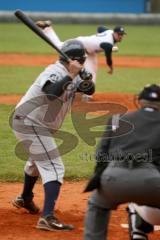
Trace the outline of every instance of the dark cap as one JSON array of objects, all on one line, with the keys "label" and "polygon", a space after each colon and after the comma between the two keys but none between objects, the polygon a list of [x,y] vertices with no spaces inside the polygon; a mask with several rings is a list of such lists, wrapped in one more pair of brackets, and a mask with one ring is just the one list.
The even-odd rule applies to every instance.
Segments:
[{"label": "dark cap", "polygon": [[114,28],[114,32],[119,33],[117,34],[125,35],[126,33],[123,27],[121,26],[117,26]]},{"label": "dark cap", "polygon": [[146,85],[142,91],[138,94],[138,99],[140,100],[144,99],[145,100],[151,101],[153,102],[160,101],[160,85],[154,84],[150,84],[152,85]]}]

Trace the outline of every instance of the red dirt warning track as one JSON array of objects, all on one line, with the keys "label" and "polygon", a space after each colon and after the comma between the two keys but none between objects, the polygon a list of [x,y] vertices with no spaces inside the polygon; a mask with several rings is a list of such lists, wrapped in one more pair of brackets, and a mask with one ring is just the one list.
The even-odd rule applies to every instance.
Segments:
[{"label": "red dirt warning track", "polygon": [[[4,53],[6,54],[0,54],[0,64],[3,65],[25,65],[38,66],[42,66],[47,65],[53,62],[59,58],[55,55],[44,55],[36,54],[38,55],[28,54],[29,55],[23,54],[8,54]],[[135,67],[154,68],[160,68],[160,57],[148,57],[124,56],[118,56],[114,55],[113,57],[114,61],[114,66],[117,67]],[[102,66],[106,66],[105,62],[104,57],[100,56],[99,59],[99,64]]]},{"label": "red dirt warning track", "polygon": [[[98,110],[96,105],[94,103],[103,103],[107,102],[121,104],[126,107],[130,111],[135,109],[134,100],[133,102],[134,95],[130,94],[118,93],[95,93],[93,96],[93,100],[89,103],[82,104],[84,103],[80,101],[80,96],[77,96],[74,102],[73,109],[75,111],[81,112],[87,109],[90,110],[91,104],[93,108],[97,113],[98,113]],[[0,95],[0,104],[14,105],[20,100],[22,96],[20,95]],[[95,109],[94,109],[94,105],[95,105]]]}]

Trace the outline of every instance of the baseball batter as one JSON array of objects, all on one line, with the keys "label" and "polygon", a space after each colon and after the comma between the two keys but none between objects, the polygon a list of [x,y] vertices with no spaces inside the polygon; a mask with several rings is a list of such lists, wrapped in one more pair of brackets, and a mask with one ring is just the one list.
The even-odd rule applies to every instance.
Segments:
[{"label": "baseball batter", "polygon": [[[116,43],[121,42],[123,38],[126,33],[123,27],[119,26],[118,26],[113,29],[114,30],[105,29],[104,27],[99,28],[97,34],[89,36],[80,36],[76,38],[78,40],[82,42],[86,50],[87,54],[87,58],[85,62],[85,67],[88,71],[92,73],[93,77],[93,81],[95,84],[96,80],[97,70],[98,67],[97,56],[98,53],[104,52],[106,59],[106,65],[107,63],[109,69],[108,73],[111,74],[113,73],[113,69],[114,69],[113,65],[112,56],[112,51],[117,51],[117,46],[114,46]],[[38,20],[37,25],[42,28],[45,34],[50,38],[52,42],[60,48],[61,48],[62,44],[63,44],[51,26],[51,24],[49,21],[43,22],[44,21],[39,21]],[[84,100],[86,98],[87,101],[87,97],[85,94]],[[90,98],[89,96],[88,99]]]},{"label": "baseball batter", "polygon": [[94,94],[94,85],[92,80],[87,80],[88,86],[83,85],[84,80],[80,76],[80,71],[82,70],[86,57],[86,53],[83,44],[77,40],[65,41],[62,47],[62,51],[72,60],[68,63],[62,56],[60,60],[54,64],[49,65],[38,77],[28,90],[16,107],[13,117],[13,129],[17,138],[23,145],[29,156],[29,158],[25,166],[24,173],[25,171],[24,187],[21,195],[16,198],[13,202],[13,205],[18,208],[25,208],[32,214],[37,213],[40,209],[33,203],[33,188],[40,174],[43,184],[45,197],[42,215],[37,224],[37,228],[51,231],[55,230],[72,230],[73,226],[69,224],[60,223],[54,215],[54,209],[55,203],[59,194],[60,188],[63,182],[64,172],[64,166],[57,146],[53,138],[54,135],[60,127],[63,122],[66,115],[72,104],[76,91],[90,94]]},{"label": "baseball batter", "polygon": [[[96,156],[97,164],[95,174],[86,187],[86,191],[95,190],[88,203],[88,209],[85,221],[85,229],[84,240],[106,240],[107,233],[107,229],[109,222],[111,210],[117,208],[120,204],[133,202],[139,205],[144,205],[152,207],[160,208],[160,166],[159,162],[160,150],[159,138],[160,132],[160,86],[155,84],[148,85],[138,94],[138,100],[140,107],[137,111],[124,114],[123,116],[117,115],[112,117],[99,145],[97,149]],[[145,225],[142,225],[138,233],[133,231],[138,228],[131,228],[131,240],[136,239],[141,240],[139,239],[147,240],[147,236],[143,232],[148,232],[153,228]],[[125,129],[128,131],[124,134]]]}]

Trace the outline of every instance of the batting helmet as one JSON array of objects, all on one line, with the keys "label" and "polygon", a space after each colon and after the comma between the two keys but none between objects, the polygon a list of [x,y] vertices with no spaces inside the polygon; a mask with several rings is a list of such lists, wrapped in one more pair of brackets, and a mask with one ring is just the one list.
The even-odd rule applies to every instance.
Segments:
[{"label": "batting helmet", "polygon": [[153,102],[159,102],[160,100],[160,85],[152,84],[150,85],[146,85],[142,91],[138,94],[138,100],[145,100]]},{"label": "batting helmet", "polygon": [[[86,54],[85,49],[83,45],[80,41],[76,40],[69,40],[65,42],[63,43],[65,44],[63,44],[61,49],[69,58],[73,60],[77,60],[78,62],[82,64],[84,63],[86,58]],[[65,61],[65,60],[62,55],[60,58],[60,60]]]}]

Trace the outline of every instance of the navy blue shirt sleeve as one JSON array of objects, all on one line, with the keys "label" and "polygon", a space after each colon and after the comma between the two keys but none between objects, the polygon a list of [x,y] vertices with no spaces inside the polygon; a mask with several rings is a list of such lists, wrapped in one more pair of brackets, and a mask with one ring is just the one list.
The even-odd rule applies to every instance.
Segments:
[{"label": "navy blue shirt sleeve", "polygon": [[112,66],[112,49],[113,45],[109,43],[104,43],[106,42],[102,43],[101,42],[100,46],[104,51],[106,58],[106,62],[108,66]]},{"label": "navy blue shirt sleeve", "polygon": [[72,80],[69,76],[65,76],[61,81],[57,81],[51,82],[49,79],[43,87],[42,90],[46,95],[47,93],[47,95],[49,99],[49,95],[51,99],[51,96],[55,96],[60,97],[62,95],[66,88],[68,84],[72,82]]}]

